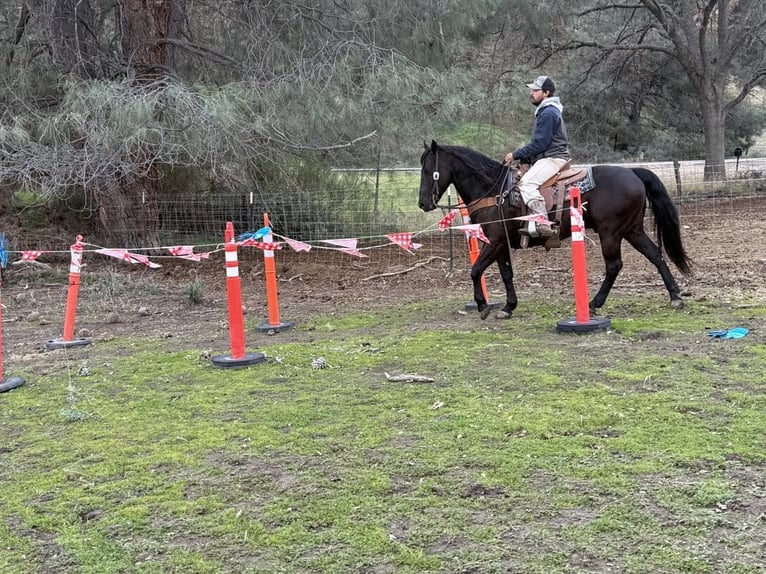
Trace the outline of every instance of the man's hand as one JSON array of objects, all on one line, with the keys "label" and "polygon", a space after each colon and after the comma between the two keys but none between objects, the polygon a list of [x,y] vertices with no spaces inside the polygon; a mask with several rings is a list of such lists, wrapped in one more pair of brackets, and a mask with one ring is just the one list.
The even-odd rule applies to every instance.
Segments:
[{"label": "man's hand", "polygon": [[505,156],[504,165],[506,165],[506,166],[511,164],[514,159],[513,154],[511,153],[509,153]]}]

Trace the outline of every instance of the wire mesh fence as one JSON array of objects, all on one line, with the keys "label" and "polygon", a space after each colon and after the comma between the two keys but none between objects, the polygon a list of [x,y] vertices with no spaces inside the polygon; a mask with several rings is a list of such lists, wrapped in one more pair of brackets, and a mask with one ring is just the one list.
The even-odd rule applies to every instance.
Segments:
[{"label": "wire mesh fence", "polygon": [[[436,257],[454,259],[465,257],[465,239],[458,231],[439,232],[435,225],[445,212],[424,213],[418,207],[419,168],[386,170],[353,170],[354,177],[323,189],[284,190],[274,189],[259,193],[189,192],[166,193],[158,200],[160,239],[164,246],[193,245],[199,252],[213,249],[222,243],[226,222],[232,221],[237,234],[262,228],[266,212],[275,234],[311,244],[311,252],[298,256],[298,260],[318,262],[331,260],[338,265],[359,264],[362,260],[374,258],[380,266],[401,266],[421,258]],[[704,181],[704,161],[681,161],[621,164],[629,167],[640,166],[653,170],[664,183],[678,207],[682,224],[693,225],[696,217],[710,217],[711,209],[727,215],[747,207],[748,198],[757,198],[766,194],[766,158],[738,158],[726,160],[726,181]],[[65,237],[60,230],[38,229],[22,224],[6,231],[10,249],[66,251],[75,237]],[[406,251],[393,243],[386,236],[393,233],[411,233],[413,241],[423,247]],[[356,240],[357,254],[353,255],[328,242],[342,238]],[[81,230],[88,242],[99,243],[98,233]],[[455,191],[451,189],[445,203],[457,202]],[[243,249],[243,256],[248,257],[248,250]]]}]

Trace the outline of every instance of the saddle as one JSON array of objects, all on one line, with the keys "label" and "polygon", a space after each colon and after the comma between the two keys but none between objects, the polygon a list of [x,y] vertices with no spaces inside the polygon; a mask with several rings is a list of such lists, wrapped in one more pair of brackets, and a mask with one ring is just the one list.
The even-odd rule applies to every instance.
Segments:
[{"label": "saddle", "polygon": [[[577,169],[571,169],[571,160],[565,163],[559,171],[541,185],[539,190],[545,201],[547,212],[553,212],[552,222],[555,228],[560,228],[564,201],[568,199],[567,189],[570,185],[581,182],[581,191],[587,191],[593,187],[589,168]],[[520,206],[522,215],[529,214],[528,208],[522,200],[518,187],[518,182],[522,175],[529,169],[531,164],[522,164],[517,169],[508,169],[500,195],[480,198],[466,205],[470,218],[477,210],[500,206],[507,200],[512,205]],[[558,235],[548,238],[545,244],[546,249],[560,246],[560,241]],[[525,236],[521,236],[521,246],[525,248],[529,238]]]},{"label": "saddle", "polygon": [[[589,171],[585,168],[579,169],[571,169],[571,160],[565,163],[560,170],[540,186],[539,191],[545,200],[546,208],[549,212],[554,211],[554,222],[559,226],[561,222],[561,216],[563,212],[563,204],[567,198],[567,190],[568,186],[586,180]],[[519,178],[529,169],[530,165],[526,164],[519,167]],[[522,207],[526,212],[526,206]]]}]

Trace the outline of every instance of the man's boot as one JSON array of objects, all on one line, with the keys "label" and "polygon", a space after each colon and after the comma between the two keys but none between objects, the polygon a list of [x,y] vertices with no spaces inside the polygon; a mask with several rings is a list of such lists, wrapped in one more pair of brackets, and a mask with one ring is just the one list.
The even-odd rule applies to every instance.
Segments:
[{"label": "man's boot", "polygon": [[[557,235],[557,231],[552,229],[550,225],[538,223],[530,221],[527,227],[520,230],[520,233],[534,237],[550,238]],[[548,216],[544,199],[532,199],[528,204],[529,211],[535,214],[541,215],[547,220]]]}]

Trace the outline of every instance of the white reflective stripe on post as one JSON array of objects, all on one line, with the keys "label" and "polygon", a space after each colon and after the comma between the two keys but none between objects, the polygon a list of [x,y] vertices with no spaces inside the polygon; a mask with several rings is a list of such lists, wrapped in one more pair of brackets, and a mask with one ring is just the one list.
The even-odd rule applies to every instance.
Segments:
[{"label": "white reflective stripe on post", "polygon": [[232,250],[234,251],[225,251],[225,261],[228,262],[237,262],[237,254],[236,250]]},{"label": "white reflective stripe on post", "polygon": [[[271,229],[264,237],[263,241],[266,243],[273,243],[273,235],[271,231]],[[264,250],[264,257],[269,257],[273,258],[274,256],[274,251],[272,250]]]},{"label": "white reflective stripe on post", "polygon": [[238,266],[233,266],[235,267],[228,267],[226,268],[226,272],[227,278],[236,277],[240,276],[239,275],[239,271]]},{"label": "white reflective stripe on post", "polygon": [[571,240],[574,241],[584,241],[584,236],[583,232],[579,231],[572,231],[571,234]]},{"label": "white reflective stripe on post", "polygon": [[74,273],[79,274],[82,260],[82,252],[78,250],[73,249],[71,252],[70,273]]}]

